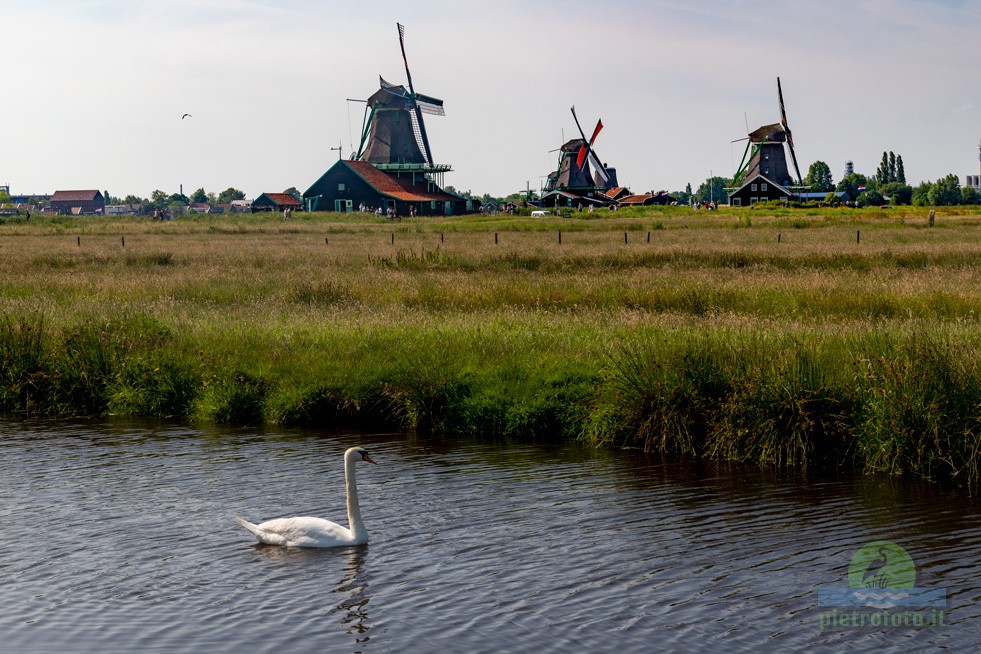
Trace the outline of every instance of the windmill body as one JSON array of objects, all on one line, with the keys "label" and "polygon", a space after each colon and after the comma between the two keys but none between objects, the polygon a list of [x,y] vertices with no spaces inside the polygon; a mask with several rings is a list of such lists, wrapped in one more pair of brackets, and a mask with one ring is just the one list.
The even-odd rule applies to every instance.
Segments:
[{"label": "windmill body", "polygon": [[616,169],[605,165],[600,162],[593,146],[603,126],[602,121],[598,121],[591,138],[587,139],[580,125],[573,106],[572,113],[582,138],[569,140],[559,148],[559,161],[557,169],[548,175],[543,191],[542,201],[545,206],[565,205],[570,206],[590,204],[595,205],[609,204],[613,199],[606,193],[618,188]]},{"label": "windmill body", "polygon": [[730,205],[751,205],[757,202],[777,199],[788,200],[798,192],[805,189],[795,155],[793,137],[788,122],[779,78],[777,78],[779,104],[781,122],[762,126],[748,134],[746,148],[739,168],[734,175],[733,184],[729,189]]},{"label": "windmill body", "polygon": [[380,77],[380,89],[367,99],[367,109],[370,113],[366,121],[361,148],[355,159],[378,164],[433,164],[431,152],[424,130],[421,114],[444,115],[443,101],[429,96],[415,95],[403,86],[389,83]]}]

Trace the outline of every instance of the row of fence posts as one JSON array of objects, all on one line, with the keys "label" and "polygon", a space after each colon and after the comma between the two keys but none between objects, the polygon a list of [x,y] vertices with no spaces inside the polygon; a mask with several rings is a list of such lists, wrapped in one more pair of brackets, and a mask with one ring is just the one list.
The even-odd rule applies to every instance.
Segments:
[{"label": "row of fence posts", "polygon": [[[930,209],[929,216],[929,226],[934,228],[935,222],[935,211]],[[861,243],[861,233],[859,229],[856,232],[856,243]],[[624,244],[629,244],[628,232],[623,233]],[[651,241],[651,232],[647,230],[646,237],[646,241],[648,245]],[[495,245],[499,244],[499,235],[496,231],[494,234],[494,241]],[[562,245],[562,233],[560,229],[558,232],[558,244]],[[391,244],[395,245],[395,232],[391,232]],[[441,231],[440,236],[440,243],[445,243],[445,235]],[[125,249],[125,236],[121,236],[121,246]],[[778,231],[777,239],[777,243],[781,243],[782,234]],[[81,237],[77,235],[77,246],[81,248]],[[325,245],[329,245],[329,237],[325,237]]]}]

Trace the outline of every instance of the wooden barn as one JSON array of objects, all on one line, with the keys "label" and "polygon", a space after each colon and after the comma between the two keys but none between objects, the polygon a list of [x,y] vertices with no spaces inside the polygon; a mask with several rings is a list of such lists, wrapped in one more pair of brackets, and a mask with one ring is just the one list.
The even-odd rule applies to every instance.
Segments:
[{"label": "wooden barn", "polygon": [[301,202],[292,195],[288,193],[264,193],[251,202],[253,212],[266,211],[282,211],[286,209],[297,210],[302,208]]},{"label": "wooden barn", "polygon": [[734,206],[751,206],[759,202],[764,202],[774,200],[781,200],[786,201],[795,198],[794,191],[769,179],[762,175],[758,174],[744,182],[741,186],[732,190],[729,194],[729,205]]},{"label": "wooden barn", "polygon": [[381,170],[369,162],[353,160],[339,160],[303,194],[306,210],[346,212],[367,211],[402,217],[416,215],[458,215],[473,212],[475,208],[472,201],[442,190],[425,171],[425,166],[421,164],[415,173],[406,165],[396,170]]},{"label": "wooden barn", "polygon": [[55,213],[63,215],[90,215],[103,214],[105,210],[105,198],[99,190],[59,190],[52,195],[50,201],[50,208]]}]

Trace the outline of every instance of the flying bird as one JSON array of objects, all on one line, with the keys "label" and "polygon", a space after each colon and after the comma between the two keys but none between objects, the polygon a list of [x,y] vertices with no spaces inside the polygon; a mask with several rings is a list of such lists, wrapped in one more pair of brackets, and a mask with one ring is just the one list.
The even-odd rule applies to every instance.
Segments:
[{"label": "flying bird", "polygon": [[182,117],[182,120],[187,117],[192,117],[191,114],[187,113],[184,113]]}]

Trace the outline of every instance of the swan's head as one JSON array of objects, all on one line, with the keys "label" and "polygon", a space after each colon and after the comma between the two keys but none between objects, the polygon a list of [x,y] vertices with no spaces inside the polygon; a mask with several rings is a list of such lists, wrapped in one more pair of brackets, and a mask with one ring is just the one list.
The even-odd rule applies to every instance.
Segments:
[{"label": "swan's head", "polygon": [[360,460],[368,462],[376,465],[376,461],[373,460],[365,449],[360,447],[349,448],[345,456],[356,456],[360,458]]}]

